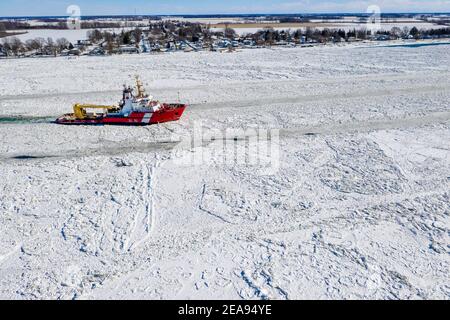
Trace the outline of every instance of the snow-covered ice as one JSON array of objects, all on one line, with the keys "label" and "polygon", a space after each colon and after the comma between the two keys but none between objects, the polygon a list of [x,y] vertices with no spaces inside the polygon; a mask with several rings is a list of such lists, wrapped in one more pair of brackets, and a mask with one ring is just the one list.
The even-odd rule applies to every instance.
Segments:
[{"label": "snow-covered ice", "polygon": [[[0,298],[23,299],[225,299],[449,299],[450,130],[450,45],[417,48],[331,47],[250,50],[231,53],[177,53],[160,55],[0,60]],[[119,100],[121,85],[139,73],[153,95],[164,101],[185,101],[191,105],[181,122],[148,127],[64,127],[41,121],[70,111],[74,102],[109,103]],[[256,164],[224,161],[224,145],[239,151],[269,144],[276,149],[278,165],[271,171]],[[208,155],[201,162],[182,161],[197,154]],[[220,135],[232,128],[241,133],[232,139]],[[253,140],[243,130],[265,133]],[[196,128],[200,128],[205,136],[195,137]],[[17,116],[27,117],[20,121],[6,121]],[[265,135],[269,129],[278,136]]]}]

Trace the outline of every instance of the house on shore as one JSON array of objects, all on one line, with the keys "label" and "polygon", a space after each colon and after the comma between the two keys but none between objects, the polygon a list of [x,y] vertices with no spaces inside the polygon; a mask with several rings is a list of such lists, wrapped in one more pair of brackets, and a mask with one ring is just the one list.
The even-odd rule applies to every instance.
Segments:
[{"label": "house on shore", "polygon": [[124,46],[120,46],[118,50],[118,53],[123,54],[137,54],[141,53],[139,48],[137,48],[134,46],[130,46],[122,45]]},{"label": "house on shore", "polygon": [[106,55],[106,51],[101,47],[97,47],[95,48],[89,52],[89,55],[92,56],[101,56]]}]

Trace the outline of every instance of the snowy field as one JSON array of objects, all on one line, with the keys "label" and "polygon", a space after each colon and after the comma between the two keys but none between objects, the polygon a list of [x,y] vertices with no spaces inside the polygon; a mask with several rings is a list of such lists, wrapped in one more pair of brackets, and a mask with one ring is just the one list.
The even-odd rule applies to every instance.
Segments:
[{"label": "snowy field", "polygon": [[[450,45],[411,48],[333,47],[246,50],[234,53],[203,52],[129,56],[0,60],[0,299],[316,299],[449,299],[450,162]],[[180,122],[148,127],[63,127],[46,121],[70,110],[73,102],[114,103],[120,98],[122,84],[139,73],[152,94],[164,101],[190,102],[190,107]],[[255,163],[239,156],[256,153],[260,156]],[[226,135],[226,129],[234,129],[233,135]]]},{"label": "snowy field", "polygon": [[[24,42],[30,39],[41,38],[47,39],[49,37],[55,40],[63,37],[74,44],[79,40],[87,40],[87,33],[93,29],[66,30],[44,29],[32,29],[30,30],[17,30],[17,32],[23,32],[23,34],[13,36],[18,38]],[[380,30],[385,31],[389,31],[394,27],[398,27],[402,29],[405,27],[411,28],[415,26],[419,29],[425,29],[425,30],[446,28],[444,26],[421,21],[413,22],[383,22],[380,26]],[[326,28],[331,29],[341,29],[346,31],[357,30],[368,28],[367,24],[349,21],[344,23],[334,23],[332,21],[325,23],[321,27],[321,23],[311,27],[321,30]],[[211,31],[220,32],[224,31],[224,27],[214,27],[214,23],[218,25],[228,22],[233,23],[233,19],[218,19],[214,20],[208,19],[193,19],[192,21],[186,17],[185,19],[176,19],[176,20],[200,23],[208,24],[212,24]],[[261,27],[248,27],[248,24],[243,24],[240,26],[237,19],[232,26],[238,35],[245,35],[250,33],[254,33],[264,29]],[[289,23],[285,26],[272,28],[279,31],[286,30],[295,30],[299,29],[306,30],[306,25],[298,24],[300,27],[293,27]],[[124,27],[120,28],[107,28],[101,30],[118,33],[136,28],[134,27]],[[132,21],[128,22],[138,24],[138,21]],[[173,20],[174,18],[168,18],[164,20]]]},{"label": "snowy field", "polygon": [[[421,29],[428,30],[446,28],[446,26],[429,23],[421,21],[416,23],[408,23],[386,22],[381,23],[379,27],[380,31],[391,31],[395,27],[402,29],[406,27],[410,29],[414,27]],[[314,29],[322,30],[327,28],[328,29],[339,29],[344,30],[347,32],[356,29],[356,30],[371,29],[366,23],[349,22],[341,23],[330,23],[317,23],[317,25],[310,26]],[[248,27],[248,25],[244,25],[240,28],[238,24],[230,26],[235,30],[238,35],[242,35],[255,33],[264,29],[260,27]],[[307,30],[307,24],[298,24],[298,27],[293,27],[288,25],[287,23],[288,27],[274,27],[273,29],[278,31],[287,30],[298,30],[296,29]],[[225,28],[213,27],[210,29],[215,32],[223,32]]]}]

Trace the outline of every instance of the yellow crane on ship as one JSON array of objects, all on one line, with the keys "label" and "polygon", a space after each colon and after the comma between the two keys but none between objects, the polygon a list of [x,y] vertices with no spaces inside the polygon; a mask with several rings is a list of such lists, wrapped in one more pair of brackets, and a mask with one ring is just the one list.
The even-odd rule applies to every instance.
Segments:
[{"label": "yellow crane on ship", "polygon": [[79,120],[83,120],[96,117],[96,113],[89,113],[88,114],[87,109],[100,109],[104,111],[116,111],[120,109],[118,106],[95,105],[93,105],[95,104],[75,104],[73,107],[74,113],[74,117]]},{"label": "yellow crane on ship", "polygon": [[[90,109],[96,109],[106,111],[106,112],[111,111],[120,111],[120,106],[108,105],[83,104],[76,103],[73,107],[74,113],[74,117],[78,120],[83,120],[97,117],[96,113],[88,113],[87,110]],[[141,81],[137,75],[136,78],[136,84],[137,94],[136,98],[146,98],[145,90]]]}]

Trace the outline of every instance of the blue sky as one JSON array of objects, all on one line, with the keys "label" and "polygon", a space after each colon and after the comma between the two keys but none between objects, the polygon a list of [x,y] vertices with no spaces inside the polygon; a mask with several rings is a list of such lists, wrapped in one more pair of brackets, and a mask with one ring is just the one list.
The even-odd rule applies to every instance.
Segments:
[{"label": "blue sky", "polygon": [[382,12],[450,12],[450,0],[372,0],[368,1],[362,0],[228,0],[224,1],[216,0],[87,0],[41,0],[37,1],[21,0],[0,0],[0,16],[20,16],[65,15],[67,6],[74,4],[80,7],[83,15],[95,15],[132,14],[136,13],[141,14],[214,14],[257,13],[322,13],[365,12],[369,5],[375,4],[380,6]]}]

